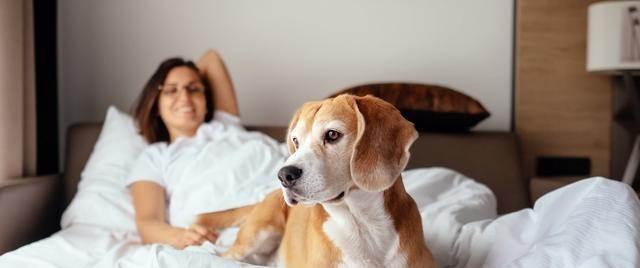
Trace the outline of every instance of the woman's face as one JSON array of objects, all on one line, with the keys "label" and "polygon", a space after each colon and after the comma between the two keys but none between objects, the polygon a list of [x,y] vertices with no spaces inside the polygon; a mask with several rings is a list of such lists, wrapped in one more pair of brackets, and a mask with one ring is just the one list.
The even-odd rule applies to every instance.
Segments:
[{"label": "woman's face", "polygon": [[205,92],[205,88],[200,77],[197,72],[185,66],[181,66],[172,69],[168,74],[161,88],[159,96],[158,105],[159,113],[170,135],[172,141],[181,136],[193,136],[196,132],[197,128],[203,123],[207,110]]}]

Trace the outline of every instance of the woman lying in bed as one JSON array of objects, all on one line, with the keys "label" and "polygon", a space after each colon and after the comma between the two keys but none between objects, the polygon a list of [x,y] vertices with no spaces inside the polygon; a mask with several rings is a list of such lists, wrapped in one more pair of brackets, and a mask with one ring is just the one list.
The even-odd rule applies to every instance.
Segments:
[{"label": "woman lying in bed", "polygon": [[[142,134],[154,149],[145,151],[134,166],[129,183],[134,202],[137,228],[143,243],[163,243],[172,245],[177,248],[183,248],[190,245],[201,244],[205,239],[215,241],[216,235],[200,226],[193,225],[189,228],[172,227],[167,221],[165,216],[167,195],[177,185],[168,172],[179,172],[180,160],[162,159],[171,144],[181,137],[193,137],[202,124],[212,119],[215,107],[232,120],[237,120],[238,110],[233,87],[222,60],[215,51],[208,51],[199,62],[197,68],[194,63],[177,58],[172,58],[161,63],[146,85],[135,108],[135,116]],[[153,160],[159,160],[159,166],[154,165]]]},{"label": "woman lying in bed", "polygon": [[[261,133],[246,131],[240,123],[234,90],[223,61],[216,52],[209,50],[201,57],[197,64],[176,58],[163,61],[146,84],[134,108],[134,118],[114,107],[109,107],[101,132],[82,174],[76,195],[63,214],[60,231],[47,238],[29,244],[0,256],[0,267],[188,267],[194,264],[192,258],[199,258],[214,267],[238,264],[214,255],[219,249],[207,241],[216,240],[217,234],[192,224],[198,214],[244,206],[259,202],[265,195],[278,187],[276,172],[286,156],[286,148],[271,138]],[[181,249],[203,243],[209,247],[191,247],[189,251]],[[174,261],[183,261],[191,264],[179,265]]]},{"label": "woman lying in bed", "polygon": [[[193,215],[166,215],[168,207],[170,214],[185,214],[182,209],[172,209],[172,195],[185,181],[193,178],[184,178],[185,169],[200,159],[199,155],[210,153],[222,155],[229,154],[228,150],[236,150],[231,146],[218,146],[214,152],[205,149],[213,140],[236,134],[225,131],[225,127],[239,126],[238,107],[232,82],[222,60],[215,51],[209,50],[202,57],[197,64],[177,58],[169,59],[161,63],[146,85],[137,102],[134,115],[142,135],[151,145],[145,149],[133,166],[128,182],[134,203],[136,224],[142,242],[146,244],[159,243],[172,245],[176,248],[182,248],[192,245],[201,245],[205,240],[216,241],[216,234],[199,225],[192,224],[185,228],[174,226],[170,223],[181,222],[188,225]],[[212,162],[203,164],[217,165],[222,163]],[[211,180],[225,180],[219,177]],[[262,178],[275,180],[275,172],[273,178]]]}]

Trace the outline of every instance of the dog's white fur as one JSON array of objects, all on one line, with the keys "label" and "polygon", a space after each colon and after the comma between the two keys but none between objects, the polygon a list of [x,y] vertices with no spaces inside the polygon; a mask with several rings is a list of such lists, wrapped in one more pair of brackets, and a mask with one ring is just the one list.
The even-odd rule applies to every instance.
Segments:
[{"label": "dog's white fur", "polygon": [[399,238],[389,214],[385,211],[382,193],[378,192],[373,193],[355,190],[339,204],[323,204],[324,209],[332,216],[323,224],[324,231],[336,246],[344,252],[343,266],[348,267],[406,267],[405,257],[399,250]]}]

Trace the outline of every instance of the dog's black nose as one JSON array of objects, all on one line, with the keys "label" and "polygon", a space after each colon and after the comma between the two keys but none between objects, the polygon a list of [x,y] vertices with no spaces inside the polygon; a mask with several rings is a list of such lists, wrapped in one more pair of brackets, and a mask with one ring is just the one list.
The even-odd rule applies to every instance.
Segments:
[{"label": "dog's black nose", "polygon": [[302,173],[302,169],[300,169],[294,166],[286,166],[282,168],[281,168],[278,173],[278,177],[284,187],[288,188],[292,187],[295,183],[295,181],[301,177]]}]

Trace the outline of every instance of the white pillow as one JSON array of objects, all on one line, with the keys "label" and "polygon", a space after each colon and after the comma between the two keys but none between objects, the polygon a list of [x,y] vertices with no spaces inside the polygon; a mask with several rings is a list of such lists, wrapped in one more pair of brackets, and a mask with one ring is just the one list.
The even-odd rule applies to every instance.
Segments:
[{"label": "white pillow", "polygon": [[119,111],[115,106],[109,106],[102,130],[85,167],[82,171],[77,193],[69,206],[64,213],[61,221],[62,229],[74,224],[89,224],[107,227],[114,229],[121,229],[135,231],[134,214],[130,195],[125,185],[125,179],[132,165],[142,150],[147,144],[142,136],[138,132],[133,119],[126,113]]},{"label": "white pillow", "polygon": [[117,187],[117,190],[123,190],[125,178],[128,174],[132,164],[147,144],[142,136],[138,132],[137,128],[134,121],[131,116],[126,113],[120,111],[114,106],[110,106],[100,134],[88,161],[81,175],[81,180],[79,184],[79,190],[92,187],[96,184],[107,183]]}]

